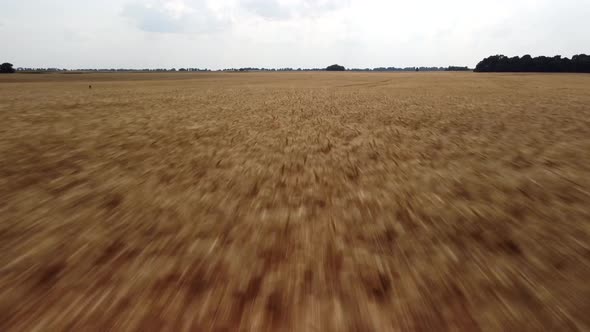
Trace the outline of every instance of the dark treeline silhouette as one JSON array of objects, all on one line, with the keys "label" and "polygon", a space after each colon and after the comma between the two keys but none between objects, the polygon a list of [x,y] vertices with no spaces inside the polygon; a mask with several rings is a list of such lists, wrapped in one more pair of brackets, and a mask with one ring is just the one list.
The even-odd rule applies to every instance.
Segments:
[{"label": "dark treeline silhouette", "polygon": [[249,71],[315,71],[352,71],[375,72],[412,71],[472,71],[467,67],[459,67],[455,66],[445,67],[406,67],[402,68],[392,67],[360,68],[346,68],[342,66],[338,65],[333,65],[326,68],[283,68],[275,69],[250,67],[240,68],[239,69],[233,68],[218,70],[219,71],[238,71],[242,72]]},{"label": "dark treeline silhouette", "polygon": [[447,71],[473,71],[466,66],[464,67],[458,66],[449,66],[449,67],[444,70]]},{"label": "dark treeline silhouette", "polygon": [[0,66],[0,73],[7,74],[16,72],[15,71],[15,69],[14,69],[12,64],[10,63],[2,63]]},{"label": "dark treeline silhouette", "polygon": [[345,67],[337,64],[333,64],[335,65],[331,65],[326,68],[327,71],[344,71],[346,70]]},{"label": "dark treeline silhouette", "polygon": [[114,68],[103,68],[95,69],[97,68],[88,69],[84,68],[76,69],[54,68],[42,68],[20,67],[15,70],[18,72],[209,72],[213,71],[234,72],[259,71],[267,71],[271,72],[280,71],[323,71],[327,69],[323,68],[296,68],[298,69],[290,68],[260,68],[254,67],[232,68],[220,69],[216,70],[196,68],[182,68],[178,69],[174,68],[168,69],[164,68],[150,69],[152,68],[140,69]]},{"label": "dark treeline silhouette", "polygon": [[583,54],[575,55],[571,59],[563,58],[559,55],[553,57],[539,56],[534,58],[529,55],[510,57],[499,55],[490,56],[479,62],[475,69],[476,72],[573,72],[590,73],[590,56]]},{"label": "dark treeline silhouette", "polygon": [[15,70],[18,72],[172,72],[181,71],[186,72],[188,71],[193,72],[197,72],[210,71],[209,69],[189,68],[184,68],[178,69],[172,68],[170,69],[160,68],[153,69],[149,68],[142,69],[112,68],[84,68],[76,69],[54,68],[39,68],[19,67]]},{"label": "dark treeline silhouette", "polygon": [[467,67],[452,66],[446,67],[427,67],[421,66],[423,67],[405,67],[401,68],[393,67],[385,67],[367,68],[361,69],[363,68],[358,68],[348,69],[351,71],[369,71],[384,72],[413,71],[472,71]]},{"label": "dark treeline silhouette", "polygon": [[402,68],[392,67],[378,67],[374,68],[363,68],[365,69],[359,68],[354,68],[349,70],[354,71],[374,71],[378,72],[409,71],[443,71],[446,69],[443,67],[406,67]]},{"label": "dark treeline silhouette", "polygon": [[21,67],[16,68],[16,72],[26,73],[63,72],[69,72],[73,73],[80,72],[209,72],[213,71],[224,72],[250,72],[254,71],[267,72],[307,71],[352,71],[375,72],[387,72],[432,71],[472,71],[467,67],[452,66],[446,67],[403,67],[405,68],[391,67],[361,68],[350,68],[348,69],[343,66],[337,65],[332,65],[325,68],[292,68],[288,67],[282,68],[264,68],[252,67],[230,68],[214,70],[197,68],[173,68],[169,69],[163,68],[149,68],[141,69],[119,68],[84,68],[76,69],[54,68],[43,68]]},{"label": "dark treeline silhouette", "polygon": [[224,69],[219,71],[238,71],[242,72],[251,71],[267,71],[271,72],[280,71],[320,71],[327,70],[324,68],[298,68],[296,69],[288,67],[284,68],[267,68],[247,67],[243,67],[245,68],[234,69],[236,68]]}]

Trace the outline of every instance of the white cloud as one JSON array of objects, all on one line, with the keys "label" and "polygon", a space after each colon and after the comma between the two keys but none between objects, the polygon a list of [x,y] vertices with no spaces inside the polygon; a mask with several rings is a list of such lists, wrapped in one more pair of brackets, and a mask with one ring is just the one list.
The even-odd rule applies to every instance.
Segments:
[{"label": "white cloud", "polygon": [[286,19],[312,17],[318,17],[325,13],[347,7],[351,2],[348,0],[243,0],[240,3],[243,8],[255,14],[268,19]]},{"label": "white cloud", "polygon": [[276,0],[246,0],[241,2],[242,7],[252,13],[268,19],[286,19],[290,18],[293,14],[290,8],[284,5],[280,2]]},{"label": "white cloud", "polygon": [[163,6],[166,12],[176,19],[179,19],[186,15],[190,15],[196,11],[188,5],[185,1],[181,0],[170,0],[168,1],[164,1]]}]

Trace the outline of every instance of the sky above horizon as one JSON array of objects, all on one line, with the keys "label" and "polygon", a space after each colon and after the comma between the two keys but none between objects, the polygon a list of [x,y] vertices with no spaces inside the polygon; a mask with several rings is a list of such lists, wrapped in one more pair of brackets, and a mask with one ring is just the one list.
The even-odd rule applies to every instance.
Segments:
[{"label": "sky above horizon", "polygon": [[174,68],[191,67],[216,69],[245,67],[292,68],[324,67],[336,63],[352,68],[427,66],[474,66],[484,57],[495,54],[516,55],[559,55],[570,57],[575,54],[590,53],[590,0],[449,0],[445,1],[427,0],[401,1],[389,0],[103,0],[99,1],[61,0],[0,0],[0,62],[11,62],[17,67],[95,68]]}]

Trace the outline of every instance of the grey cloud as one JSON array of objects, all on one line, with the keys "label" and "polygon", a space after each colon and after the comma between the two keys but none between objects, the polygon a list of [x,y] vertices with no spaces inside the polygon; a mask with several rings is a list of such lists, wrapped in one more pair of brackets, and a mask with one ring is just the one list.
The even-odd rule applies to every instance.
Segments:
[{"label": "grey cloud", "polygon": [[[228,22],[222,18],[217,16],[201,1],[171,1],[161,0],[153,3],[147,4],[139,2],[130,3],[125,6],[122,14],[133,21],[139,29],[147,32],[162,33],[206,33],[221,30],[227,26]],[[181,3],[187,6],[181,11],[174,11],[171,5]]]},{"label": "grey cloud", "polygon": [[63,36],[65,41],[76,43],[79,42],[84,42],[89,40],[87,39],[89,39],[87,35],[73,28],[65,28],[63,31]]},{"label": "grey cloud", "polygon": [[183,29],[183,25],[181,21],[173,17],[165,12],[154,7],[148,7],[140,3],[131,3],[124,8],[123,15],[135,21],[135,22],[140,29],[149,32],[157,32],[170,33],[181,32]]}]

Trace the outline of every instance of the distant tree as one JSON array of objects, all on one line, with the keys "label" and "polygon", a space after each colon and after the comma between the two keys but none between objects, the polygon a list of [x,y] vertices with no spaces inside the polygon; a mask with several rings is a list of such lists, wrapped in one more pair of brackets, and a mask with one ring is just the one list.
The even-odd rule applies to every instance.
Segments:
[{"label": "distant tree", "polygon": [[15,69],[13,68],[13,64],[9,63],[2,63],[0,66],[0,73],[15,73]]},{"label": "distant tree", "polygon": [[496,55],[488,57],[479,62],[475,69],[476,72],[585,72],[590,73],[590,56],[583,54],[573,56],[571,60],[567,58],[563,58],[559,55],[552,57],[540,56],[533,58],[529,55],[525,55],[521,57],[516,56],[511,58],[503,55]]},{"label": "distant tree", "polygon": [[533,58],[529,55],[527,54],[520,58],[521,68],[522,68],[524,72],[529,72],[534,71],[534,63]]},{"label": "distant tree", "polygon": [[471,71],[467,66],[463,67],[457,66],[450,66],[446,68],[445,71]]},{"label": "distant tree", "polygon": [[582,54],[578,55],[573,56],[571,61],[572,63],[572,71],[577,72],[579,72],[590,73],[590,55]]},{"label": "distant tree", "polygon": [[337,64],[335,64],[330,66],[329,66],[325,69],[328,71],[344,71],[346,70],[344,66],[341,66]]}]

